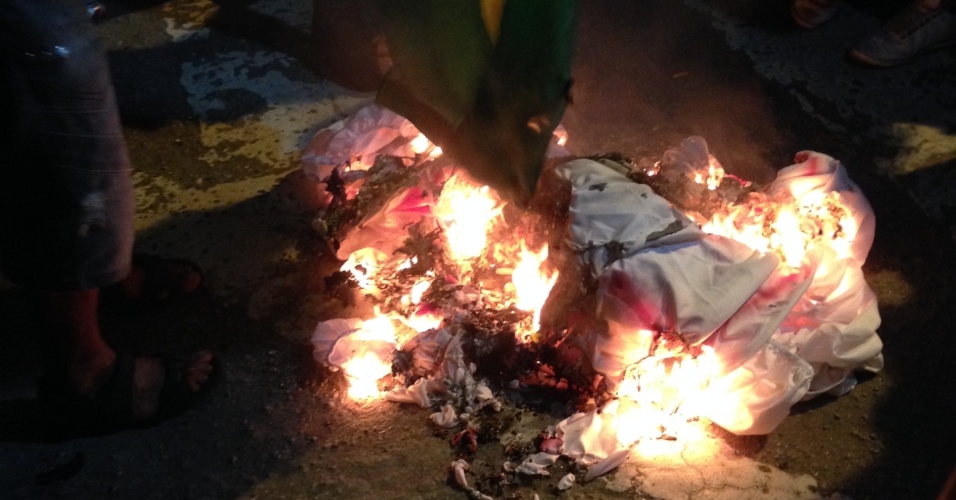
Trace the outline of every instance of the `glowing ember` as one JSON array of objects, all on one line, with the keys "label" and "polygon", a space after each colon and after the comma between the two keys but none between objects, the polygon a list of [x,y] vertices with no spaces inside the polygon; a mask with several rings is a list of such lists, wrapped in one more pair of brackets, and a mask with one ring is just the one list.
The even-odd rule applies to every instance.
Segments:
[{"label": "glowing ember", "polygon": [[487,243],[487,234],[493,219],[501,213],[502,203],[495,193],[487,186],[480,186],[457,173],[446,182],[434,211],[435,216],[444,229],[445,238],[452,258],[459,261],[476,258],[483,252]]},{"label": "glowing ember", "polygon": [[567,144],[569,135],[567,131],[564,127],[560,126],[554,130],[553,134],[555,143],[559,146],[563,146]]},{"label": "glowing ember", "polygon": [[536,332],[540,327],[540,317],[541,309],[548,297],[558,277],[558,273],[547,274],[541,269],[548,256],[548,248],[546,244],[539,252],[534,252],[527,249],[524,242],[521,242],[520,260],[512,275],[512,283],[514,284],[517,298],[516,308],[526,311],[533,312],[533,328]]}]

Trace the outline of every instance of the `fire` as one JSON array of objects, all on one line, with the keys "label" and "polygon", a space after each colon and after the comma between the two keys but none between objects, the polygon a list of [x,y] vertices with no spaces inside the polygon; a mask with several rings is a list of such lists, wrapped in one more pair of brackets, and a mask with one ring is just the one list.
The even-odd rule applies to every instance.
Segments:
[{"label": "fire", "polygon": [[428,148],[430,146],[430,142],[427,137],[423,134],[418,134],[410,143],[411,148],[416,154],[420,154],[425,152]]},{"label": "fire", "polygon": [[501,213],[502,202],[488,186],[480,186],[459,174],[455,174],[445,184],[433,213],[443,228],[445,237],[450,254],[457,261],[465,261],[480,256],[487,244],[487,235],[493,219]]},{"label": "fire", "polygon": [[428,153],[428,157],[435,157],[439,156],[443,153],[441,148],[436,146],[423,134],[419,133],[409,144],[412,151],[416,154],[421,154]]},{"label": "fire", "polygon": [[396,271],[399,271],[411,268],[415,264],[417,263],[417,258],[412,258],[406,259],[399,263],[396,267]]},{"label": "fire", "polygon": [[699,353],[694,354],[683,348],[672,345],[665,345],[656,352],[629,366],[625,373],[625,377],[618,391],[618,396],[629,398],[644,405],[658,408],[663,410],[672,411],[703,390],[712,376],[717,373],[718,366],[716,357],[708,346],[702,346]]},{"label": "fire", "polygon": [[396,340],[396,332],[392,321],[386,316],[379,314],[374,318],[364,322],[358,330],[350,335],[352,354],[340,367],[346,375],[349,384],[348,395],[352,400],[361,400],[377,398],[381,394],[376,383],[391,372],[391,362],[386,356],[391,353],[391,349],[375,349],[384,346],[394,347]]},{"label": "fire", "polygon": [[387,256],[382,252],[372,248],[363,248],[352,253],[340,269],[350,273],[365,293],[374,293],[376,289],[374,278],[382,263],[386,260]]},{"label": "fire", "polygon": [[676,434],[680,436],[680,440],[652,439],[641,440],[634,445],[633,450],[637,455],[646,460],[656,459],[661,460],[680,458],[680,465],[692,461],[698,463],[705,464],[710,460],[717,456],[720,450],[720,441],[712,437],[708,437],[703,428],[685,423]]},{"label": "fire", "polygon": [[716,214],[702,227],[705,232],[725,236],[745,244],[757,251],[766,253],[773,252],[790,268],[800,267],[807,252],[819,244],[834,250],[837,259],[851,257],[851,249],[857,225],[852,221],[850,213],[840,202],[839,193],[810,192],[798,199],[771,200],[764,195],[753,197],[746,202],[730,208],[726,213]]},{"label": "fire", "polygon": [[431,287],[433,277],[430,271],[427,276],[414,284],[408,294],[402,297],[402,303],[407,306],[410,305],[418,306],[413,313],[406,317],[401,315],[397,315],[397,319],[416,332],[421,333],[439,327],[443,321],[443,316],[440,310],[436,310],[427,304],[422,304],[422,298],[425,292]]},{"label": "fire", "polygon": [[427,307],[420,307],[406,319],[403,315],[400,319],[403,323],[416,332],[421,333],[440,327],[444,320],[444,317],[440,311],[434,311]]},{"label": "fire", "polygon": [[694,176],[694,181],[698,184],[706,184],[707,188],[712,191],[717,189],[723,180],[725,173],[724,169],[718,164],[714,158],[711,158],[706,171],[697,171]]},{"label": "fire", "polygon": [[[401,302],[403,306],[419,305],[425,292],[430,288],[433,279],[433,274],[430,270],[426,276],[420,279],[414,284],[410,288],[409,292],[401,297]],[[401,265],[396,269],[400,270],[409,268]]]},{"label": "fire", "polygon": [[699,418],[701,405],[706,401],[705,391],[713,377],[718,374],[719,364],[716,355],[709,346],[689,347],[675,337],[662,338],[652,353],[628,367],[617,393],[621,403],[617,409],[619,442],[625,446],[666,435],[671,436],[680,433],[682,438],[689,439],[688,421]]},{"label": "fire", "polygon": [[416,283],[412,288],[410,292],[410,302],[415,305],[419,304],[424,293],[430,288],[431,284],[431,280],[427,279],[423,279]]},{"label": "fire", "polygon": [[772,231],[769,236],[769,246],[779,252],[788,266],[795,268],[800,266],[806,251],[807,235],[801,231],[799,218],[795,211],[790,206],[784,205],[778,211],[776,218],[771,225]]},{"label": "fire", "polygon": [[377,384],[378,380],[390,373],[392,365],[383,361],[371,352],[365,352],[360,355],[351,358],[341,366],[348,378],[349,383],[348,396],[354,400],[375,399],[380,393]]},{"label": "fire", "polygon": [[540,327],[540,319],[541,309],[548,297],[558,277],[557,271],[549,274],[542,270],[542,265],[547,260],[548,250],[547,244],[538,252],[534,252],[528,249],[522,240],[520,254],[520,261],[514,269],[512,276],[512,282],[515,288],[517,300],[515,306],[521,310],[533,312],[533,328],[536,332]]},{"label": "fire", "polygon": [[567,144],[569,136],[567,130],[562,126],[558,126],[553,132],[554,139],[555,143],[559,146],[563,146]]},{"label": "fire", "polygon": [[[558,279],[558,272],[546,268],[550,247],[532,250],[523,236],[532,217],[501,217],[504,203],[491,188],[476,183],[460,169],[445,182],[431,209],[431,218],[400,226],[415,229],[402,248],[389,255],[370,247],[353,253],[341,269],[351,273],[364,291],[392,309],[362,324],[345,337],[336,337],[339,365],[349,381],[348,397],[359,401],[380,396],[379,385],[392,371],[391,359],[398,348],[413,350],[434,339],[416,335],[447,326],[431,337],[453,336],[457,351],[445,351],[465,361],[460,335],[469,332],[454,323],[476,312],[475,319],[492,319],[495,325],[515,319],[513,308],[529,313],[515,326],[517,338],[527,340],[540,331],[542,309]],[[612,400],[591,415],[595,426],[581,429],[583,448],[618,454],[623,448],[647,457],[703,455],[717,452],[699,420],[705,415],[723,427],[718,415],[737,419],[729,429],[750,429],[756,421],[753,408],[728,404],[728,397],[755,373],[745,370],[723,373],[724,363],[709,345],[690,345],[680,332],[641,330],[621,326],[627,337],[609,357],[607,372],[594,367],[614,392]],[[702,226],[703,231],[743,243],[758,252],[777,254],[781,264],[776,273],[826,283],[830,295],[839,297],[853,285],[843,277],[839,259],[851,258],[858,227],[852,194],[847,194],[843,204],[837,191],[806,190],[796,193],[771,188],[725,207]],[[700,199],[699,213],[708,213],[718,203],[740,195],[749,184],[725,172],[716,158],[694,155],[692,163],[680,163],[680,183],[696,182],[689,191]],[[402,149],[402,155],[415,154],[411,162],[423,165],[442,151],[420,133]],[[440,174],[427,169],[428,193],[435,194],[432,185],[449,172],[443,165],[432,164]],[[457,380],[467,380],[468,368],[440,366],[443,376],[454,371]],[[400,255],[418,254],[431,268],[425,271],[413,256],[400,262]],[[566,131],[555,130],[554,144],[561,146],[567,142]],[[648,178],[660,174],[661,162],[642,170]],[[746,394],[758,400],[768,389],[766,383]],[[833,283],[820,278],[830,269],[837,269]],[[740,324],[752,318],[743,313]],[[670,175],[661,175],[665,187]],[[427,210],[428,202],[414,207]],[[869,235],[864,229],[860,243]],[[510,226],[513,220],[524,226]]]}]

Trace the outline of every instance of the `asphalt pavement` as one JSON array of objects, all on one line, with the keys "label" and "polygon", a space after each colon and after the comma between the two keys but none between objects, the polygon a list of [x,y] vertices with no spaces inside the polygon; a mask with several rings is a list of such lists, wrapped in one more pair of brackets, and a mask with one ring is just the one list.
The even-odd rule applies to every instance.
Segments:
[{"label": "asphalt pavement", "polygon": [[[391,405],[365,409],[329,398],[306,343],[316,322],[343,314],[344,306],[326,293],[322,278],[335,268],[310,224],[316,210],[314,187],[301,174],[298,157],[315,132],[374,100],[374,19],[362,3],[343,0],[173,0],[106,1],[107,15],[98,23],[109,54],[134,171],[137,194],[137,246],[141,250],[196,259],[206,269],[206,287],[197,295],[142,309],[104,312],[104,331],[111,342],[140,352],[181,351],[208,345],[222,358],[227,377],[198,409],[159,426],[111,435],[51,441],[21,429],[39,370],[36,345],[18,288],[0,284],[0,320],[6,348],[0,350],[0,493],[8,498],[466,498],[448,483],[449,444],[426,427],[427,411]],[[815,150],[842,160],[878,215],[876,241],[863,271],[880,302],[886,368],[841,398],[823,398],[799,405],[774,434],[757,437],[722,436],[725,458],[711,468],[688,465],[689,474],[653,475],[640,465],[560,494],[543,483],[523,487],[520,497],[611,498],[935,498],[956,463],[954,344],[954,237],[956,230],[956,50],[934,52],[898,68],[875,70],[847,63],[845,51],[894,12],[900,2],[849,2],[832,21],[810,32],[793,26],[785,0],[586,0],[581,3],[572,103],[564,119],[571,151],[580,155],[619,152],[649,164],[689,135],[702,135],[728,172],[765,183],[800,150]],[[776,481],[718,479],[772,470]],[[529,415],[525,425],[547,424],[542,415]]]}]

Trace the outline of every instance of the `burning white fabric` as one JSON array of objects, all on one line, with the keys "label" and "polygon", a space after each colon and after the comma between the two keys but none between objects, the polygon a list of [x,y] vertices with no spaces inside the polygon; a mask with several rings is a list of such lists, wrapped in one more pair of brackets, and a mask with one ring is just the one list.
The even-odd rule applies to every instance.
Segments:
[{"label": "burning white fabric", "polygon": [[[617,447],[629,447],[636,438],[654,436],[631,432],[641,422],[660,422],[640,417],[648,407],[670,414],[701,415],[736,434],[765,434],[775,429],[796,402],[828,390],[841,395],[853,386],[852,371],[860,368],[876,371],[882,367],[881,343],[874,329],[880,324],[874,296],[863,279],[861,267],[872,240],[872,211],[838,162],[824,155],[806,152],[798,155],[800,163],[782,170],[766,192],[715,216],[702,230],[663,199],[613,169],[589,160],[578,160],[559,167],[558,174],[570,179],[573,187],[571,245],[582,253],[600,282],[598,315],[608,322],[608,333],[594,336],[594,368],[620,383],[621,404],[613,408],[618,427],[628,427],[627,438],[619,430]],[[816,227],[811,216],[799,214],[827,211],[826,200],[839,204],[841,217],[829,233]],[[774,225],[794,206],[797,231],[787,234]],[[591,449],[582,445],[582,451],[603,458],[618,448],[597,442]],[[756,242],[732,239],[747,232],[761,236]],[[600,422],[592,418],[589,425],[607,427],[607,407]],[[584,418],[576,415],[558,427],[566,428]],[[630,411],[621,412],[628,399],[636,404]],[[623,214],[652,214],[648,217],[627,217]]]},{"label": "burning white fabric", "polygon": [[[838,161],[820,153],[803,152],[760,192],[726,173],[697,137],[666,153],[660,164],[642,169],[607,157],[567,161],[548,173],[571,187],[563,242],[550,250],[527,224],[515,223],[495,193],[473,183],[401,117],[373,106],[319,134],[306,158],[306,171],[329,189],[329,209],[317,218],[317,227],[332,244],[354,280],[383,310],[373,319],[335,319],[318,324],[313,340],[317,361],[345,373],[357,398],[375,396],[390,373],[386,399],[435,408],[434,425],[462,430],[457,439],[475,439],[476,413],[502,405],[491,389],[496,383],[481,378],[476,360],[553,342],[556,349],[572,345],[572,330],[594,376],[610,397],[599,398],[599,407],[572,415],[560,423],[542,446],[543,457],[530,456],[516,471],[540,475],[561,454],[591,468],[585,480],[616,468],[641,441],[678,438],[703,417],[736,434],[771,433],[797,402],[823,393],[844,394],[854,386],[854,370],[878,371],[883,365],[876,298],[863,279],[862,267],[872,242],[875,221],[870,206]],[[540,316],[558,280],[558,269],[572,269],[589,284],[590,320],[557,326]],[[551,152],[563,157],[564,131],[559,129]],[[387,178],[393,187],[362,196]],[[549,265],[556,252],[564,257],[565,266]],[[454,473],[463,478],[466,466],[459,464]]]}]

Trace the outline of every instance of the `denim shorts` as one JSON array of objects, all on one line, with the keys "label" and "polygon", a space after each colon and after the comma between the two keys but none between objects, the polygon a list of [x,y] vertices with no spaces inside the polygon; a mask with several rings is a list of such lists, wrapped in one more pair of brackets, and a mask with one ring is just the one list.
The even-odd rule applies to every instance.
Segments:
[{"label": "denim shorts", "polygon": [[7,0],[0,10],[0,121],[4,124],[0,136],[0,261],[4,277],[22,286],[42,290],[80,290],[103,287],[121,280],[129,272],[134,232],[134,204],[129,162],[106,56],[98,43],[95,30],[81,0]]}]

